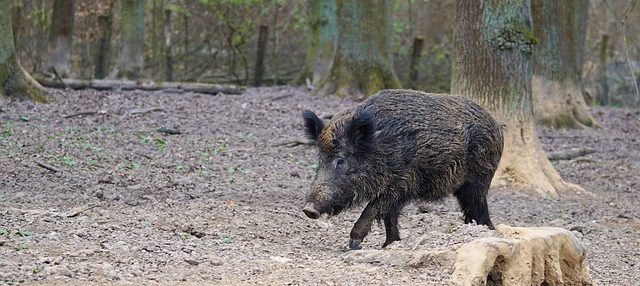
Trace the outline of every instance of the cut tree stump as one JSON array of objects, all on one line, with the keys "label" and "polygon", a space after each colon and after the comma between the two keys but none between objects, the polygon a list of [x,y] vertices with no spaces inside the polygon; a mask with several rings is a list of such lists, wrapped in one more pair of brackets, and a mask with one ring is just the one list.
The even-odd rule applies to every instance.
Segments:
[{"label": "cut tree stump", "polygon": [[77,90],[82,89],[111,90],[131,90],[154,91],[163,91],[161,90],[180,92],[190,92],[215,95],[220,93],[227,94],[241,94],[245,91],[245,87],[234,85],[226,85],[201,83],[167,82],[141,81],[123,80],[102,80],[98,79],[90,80],[68,79],[62,79],[62,83],[58,80],[53,80],[42,77],[36,77],[36,79],[42,86],[50,88],[69,88]]}]

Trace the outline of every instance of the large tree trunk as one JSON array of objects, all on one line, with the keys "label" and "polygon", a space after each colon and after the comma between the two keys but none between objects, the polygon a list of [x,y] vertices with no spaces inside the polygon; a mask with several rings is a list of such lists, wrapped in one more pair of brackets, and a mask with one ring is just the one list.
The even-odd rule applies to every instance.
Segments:
[{"label": "large tree trunk", "polygon": [[487,108],[499,122],[506,125],[504,130],[505,144],[501,161],[493,181],[494,184],[513,184],[524,187],[531,187],[539,193],[555,195],[557,191],[565,190],[577,186],[563,182],[545,155],[535,134],[531,87],[532,69],[531,54],[536,41],[531,31],[531,13],[529,0],[496,0],[476,1],[458,0],[452,71],[452,93],[463,94]]},{"label": "large tree trunk", "polygon": [[338,32],[337,47],[330,70],[320,81],[313,94],[318,95],[336,94],[338,96],[369,96],[382,89],[389,88],[399,88],[400,84],[393,70],[391,55],[391,24],[393,0],[373,0],[369,1],[349,0],[337,0],[337,14]]},{"label": "large tree trunk", "polygon": [[134,79],[138,79],[143,69],[144,37],[144,0],[121,0],[121,44],[119,54],[116,63],[116,68],[112,74],[112,77]]},{"label": "large tree trunk", "polygon": [[0,11],[0,98],[7,96],[11,96],[23,99],[28,99],[42,102],[46,101],[44,89],[25,71],[19,62],[15,50],[12,26],[11,22],[12,4],[13,0],[0,0],[0,7],[4,7]]},{"label": "large tree trunk", "polygon": [[308,31],[308,41],[307,52],[303,69],[294,83],[297,84],[304,84],[308,78],[313,86],[317,85],[327,72],[331,66],[332,61],[336,49],[337,29],[337,23],[336,0],[310,0],[308,3],[309,16]]},{"label": "large tree trunk", "polygon": [[74,19],[74,0],[55,0],[53,6],[53,14],[51,20],[51,27],[49,33],[48,46],[47,63],[46,70],[53,68],[63,77],[69,77],[71,69],[70,64],[70,56],[72,39],[72,35]]},{"label": "large tree trunk", "polygon": [[532,88],[534,105],[534,114],[538,122],[545,126],[557,128],[576,128],[591,127],[597,125],[593,117],[589,112],[581,91],[582,75],[589,1],[585,0],[559,1],[555,0],[537,0],[532,2],[533,32],[539,43],[533,50],[533,75]]}]

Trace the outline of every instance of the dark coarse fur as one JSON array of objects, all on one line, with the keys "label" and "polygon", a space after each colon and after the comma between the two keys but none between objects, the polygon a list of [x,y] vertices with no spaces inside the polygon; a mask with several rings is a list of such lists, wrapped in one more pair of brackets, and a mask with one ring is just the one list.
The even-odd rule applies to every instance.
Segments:
[{"label": "dark coarse fur", "polygon": [[465,223],[475,222],[493,227],[488,211],[486,195],[502,153],[503,139],[500,127],[487,111],[466,98],[458,96],[429,94],[410,90],[384,90],[356,106],[336,114],[326,125],[311,111],[305,111],[303,115],[307,135],[319,148],[320,159],[316,177],[307,196],[307,204],[304,210],[309,217],[316,218],[322,213],[337,214],[343,209],[366,202],[366,207],[351,232],[350,248],[359,248],[362,240],[368,233],[374,220],[379,219],[384,221],[386,232],[385,246],[400,239],[397,223],[399,213],[404,205],[414,199],[433,201],[454,193],[464,214]]}]

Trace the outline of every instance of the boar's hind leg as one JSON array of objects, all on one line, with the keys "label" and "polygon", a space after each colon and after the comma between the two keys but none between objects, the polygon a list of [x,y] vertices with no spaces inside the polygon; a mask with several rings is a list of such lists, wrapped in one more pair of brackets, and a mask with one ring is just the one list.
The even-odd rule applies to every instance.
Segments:
[{"label": "boar's hind leg", "polygon": [[454,194],[458,201],[464,216],[464,223],[471,223],[475,220],[477,224],[485,225],[490,229],[495,229],[490,219],[486,198],[486,195],[489,188],[490,182],[487,183],[475,181],[466,181]]},{"label": "boar's hind leg", "polygon": [[402,208],[402,204],[394,204],[391,208],[387,214],[384,218],[385,229],[386,233],[386,239],[383,245],[383,248],[387,246],[395,241],[401,240],[399,232],[398,223],[398,217]]}]

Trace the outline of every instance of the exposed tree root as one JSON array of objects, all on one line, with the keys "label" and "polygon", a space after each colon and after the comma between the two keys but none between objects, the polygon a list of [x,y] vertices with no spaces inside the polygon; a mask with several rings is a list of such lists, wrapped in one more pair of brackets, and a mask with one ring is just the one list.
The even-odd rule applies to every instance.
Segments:
[{"label": "exposed tree root", "polygon": [[547,196],[556,197],[558,192],[573,190],[579,192],[585,191],[580,186],[563,181],[560,176],[547,158],[535,134],[532,123],[522,122],[517,123],[509,123],[504,133],[504,149],[501,160],[492,183],[494,185],[513,185],[524,188],[531,188],[538,193]]},{"label": "exposed tree root", "polygon": [[599,128],[600,126],[589,112],[586,103],[578,86],[569,81],[561,82],[548,80],[538,76],[534,76],[532,80],[532,93],[534,104],[534,115],[538,123],[544,126],[553,128],[562,129],[568,128],[575,129],[588,128],[592,127]]}]

